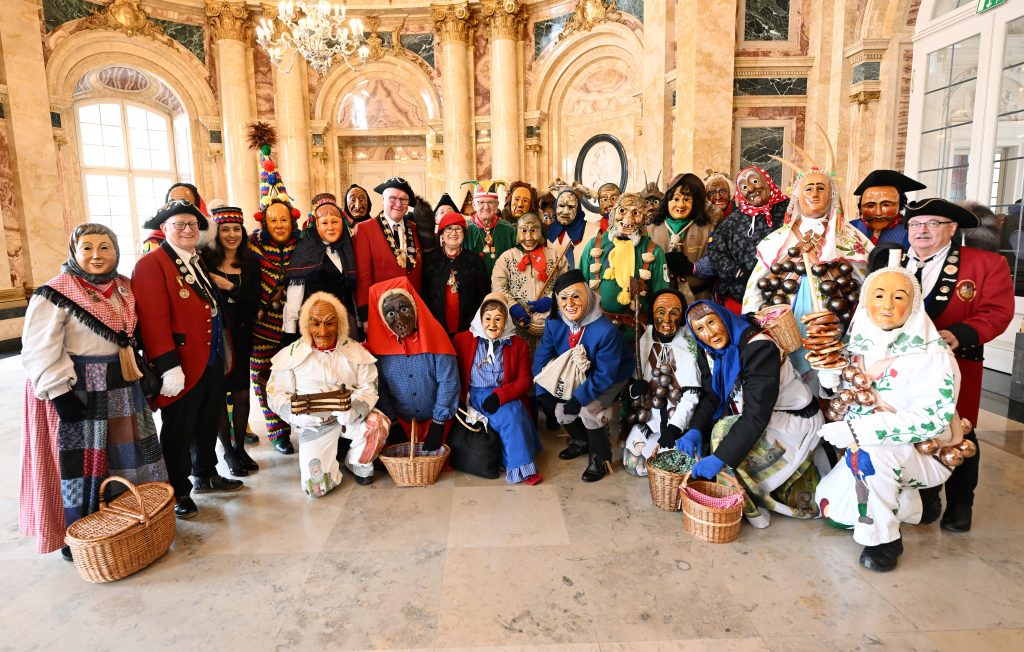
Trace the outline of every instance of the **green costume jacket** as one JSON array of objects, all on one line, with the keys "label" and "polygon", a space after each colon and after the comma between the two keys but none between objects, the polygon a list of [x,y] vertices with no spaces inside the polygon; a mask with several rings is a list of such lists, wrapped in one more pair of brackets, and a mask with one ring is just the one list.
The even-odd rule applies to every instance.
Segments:
[{"label": "green costume jacket", "polygon": [[[595,290],[599,296],[602,308],[605,312],[615,314],[631,313],[629,305],[620,303],[617,297],[621,289],[614,279],[604,279],[603,275],[608,266],[608,258],[613,248],[613,244],[607,233],[589,240],[581,251],[579,268],[588,283],[594,279],[601,279],[600,284]],[[640,239],[635,248],[635,276],[643,269],[650,270],[651,276],[646,282],[646,295],[641,297],[640,313],[643,317],[647,315],[650,299],[657,291],[669,287],[668,273],[664,251],[645,234]],[[591,252],[597,246],[603,251],[599,260],[593,258]],[[649,263],[643,261],[643,253],[650,253],[653,258]]]},{"label": "green costume jacket", "polygon": [[488,279],[490,278],[497,259],[507,250],[516,246],[516,228],[508,223],[503,221],[499,218],[492,230],[493,246],[494,251],[484,252],[486,237],[485,231],[469,220],[464,248],[481,255],[484,261]]}]

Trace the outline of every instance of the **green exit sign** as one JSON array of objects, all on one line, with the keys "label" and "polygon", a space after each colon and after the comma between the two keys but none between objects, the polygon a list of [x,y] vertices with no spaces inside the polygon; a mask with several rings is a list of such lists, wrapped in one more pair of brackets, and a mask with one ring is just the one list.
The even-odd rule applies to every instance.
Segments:
[{"label": "green exit sign", "polygon": [[979,0],[977,7],[976,13],[979,14],[986,11],[996,7],[1005,3],[1008,0]]}]

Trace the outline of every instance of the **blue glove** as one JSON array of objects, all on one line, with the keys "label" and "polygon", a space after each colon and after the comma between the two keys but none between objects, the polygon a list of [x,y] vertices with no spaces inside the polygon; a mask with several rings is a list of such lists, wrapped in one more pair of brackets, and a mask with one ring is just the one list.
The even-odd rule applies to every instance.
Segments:
[{"label": "blue glove", "polygon": [[517,303],[510,306],[510,313],[514,323],[519,324],[530,321],[530,317],[525,308]]},{"label": "blue glove", "polygon": [[675,449],[680,451],[692,457],[696,457],[700,455],[701,451],[701,433],[696,429],[690,429],[681,437],[675,441]]},{"label": "blue glove", "polygon": [[718,473],[722,470],[725,465],[723,461],[718,458],[714,455],[709,455],[699,460],[693,467],[691,471],[691,476],[695,478],[701,478],[710,480],[714,480]]},{"label": "blue glove", "polygon": [[551,310],[552,300],[548,295],[539,299],[528,303],[530,310],[535,313],[546,313]]}]

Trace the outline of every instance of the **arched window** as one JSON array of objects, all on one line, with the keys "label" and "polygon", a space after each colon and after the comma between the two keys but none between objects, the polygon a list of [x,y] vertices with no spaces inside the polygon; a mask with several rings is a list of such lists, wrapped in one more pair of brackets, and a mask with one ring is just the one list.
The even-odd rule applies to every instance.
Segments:
[{"label": "arched window", "polygon": [[104,224],[112,228],[118,237],[121,254],[119,269],[122,273],[131,273],[146,234],[142,225],[162,203],[167,189],[176,179],[173,130],[170,116],[143,105],[121,100],[100,100],[78,105],[76,111],[80,138],[83,184],[88,221]]}]

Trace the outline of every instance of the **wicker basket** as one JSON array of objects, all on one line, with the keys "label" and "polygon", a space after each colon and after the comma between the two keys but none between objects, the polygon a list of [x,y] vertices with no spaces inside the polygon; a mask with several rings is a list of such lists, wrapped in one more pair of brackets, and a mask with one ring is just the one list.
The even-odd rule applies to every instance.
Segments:
[{"label": "wicker basket", "polygon": [[794,315],[790,306],[784,304],[780,305],[769,306],[755,313],[755,317],[760,325],[767,331],[770,336],[786,354],[795,352],[803,346],[801,334]]},{"label": "wicker basket", "polygon": [[743,493],[743,488],[732,478],[733,486],[729,487],[708,481],[697,481],[689,482],[690,474],[686,473],[679,487],[679,500],[684,516],[684,529],[697,538],[712,543],[727,543],[735,540],[739,534],[742,517],[743,504],[741,500],[735,507],[724,509],[702,505],[689,497],[684,490],[688,487],[712,498],[721,498]]},{"label": "wicker basket", "polygon": [[437,480],[450,454],[450,448],[443,444],[437,451],[425,452],[422,444],[416,442],[416,425],[413,421],[409,443],[398,444],[386,447],[382,452],[379,458],[390,474],[396,486],[403,487],[419,487],[433,485]]},{"label": "wicker basket", "polygon": [[655,505],[662,510],[671,511],[680,511],[679,497],[680,493],[680,486],[685,476],[660,469],[652,464],[653,457],[647,460],[646,466],[648,473],[648,480],[651,497]]},{"label": "wicker basket", "polygon": [[[126,577],[146,567],[166,552],[175,536],[174,493],[172,486],[162,482],[151,482],[135,485],[123,477],[111,476],[104,480],[99,488],[100,500],[99,510],[80,519],[68,527],[65,540],[71,551],[75,565],[83,579],[96,583],[114,581]],[[103,498],[106,485],[115,480],[129,489],[108,504]]]}]

